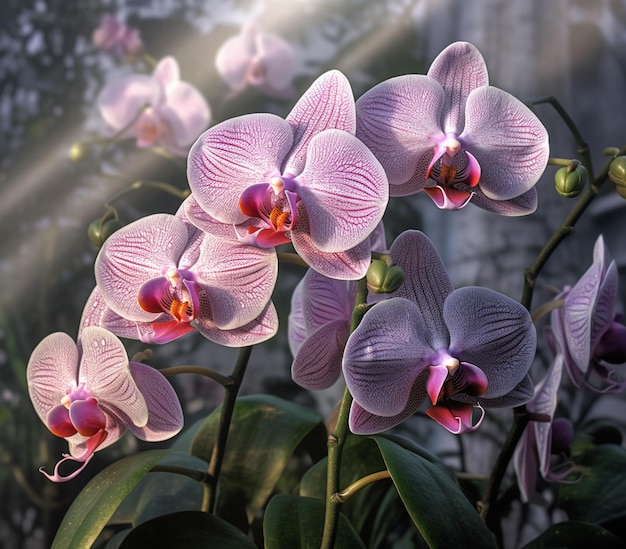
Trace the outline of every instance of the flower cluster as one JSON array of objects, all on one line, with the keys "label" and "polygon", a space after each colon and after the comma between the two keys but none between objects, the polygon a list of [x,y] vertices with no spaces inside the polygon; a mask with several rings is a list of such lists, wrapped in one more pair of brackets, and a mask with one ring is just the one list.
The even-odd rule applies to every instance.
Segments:
[{"label": "flower cluster", "polygon": [[143,44],[141,39],[139,30],[130,27],[120,22],[110,14],[105,14],[102,18],[100,26],[92,33],[92,43],[98,49],[118,56],[130,60],[135,58],[143,48]]}]

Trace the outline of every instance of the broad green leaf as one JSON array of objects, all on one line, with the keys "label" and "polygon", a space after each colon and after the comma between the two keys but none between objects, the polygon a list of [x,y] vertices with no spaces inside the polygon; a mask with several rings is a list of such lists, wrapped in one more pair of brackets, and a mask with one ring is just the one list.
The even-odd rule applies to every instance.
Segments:
[{"label": "broad green leaf", "polygon": [[[342,452],[340,479],[342,489],[370,474],[385,470],[386,467],[376,444],[368,437],[350,435],[347,439]],[[391,480],[380,480],[364,488],[342,505],[341,509],[364,541],[369,537],[367,532],[362,531],[371,529],[372,523],[372,517],[377,511],[381,499],[391,484]],[[322,499],[326,498],[327,457],[310,468],[302,478],[299,490],[299,496]]]},{"label": "broad green leaf", "polygon": [[451,547],[469,547],[473,549],[486,548],[492,549],[496,547],[495,540],[475,509],[467,499],[454,479],[445,471],[443,466],[430,460],[432,454],[425,452],[415,453],[397,442],[382,436],[374,436],[398,492],[416,526],[431,549],[447,549]]},{"label": "broad green leaf", "polygon": [[[314,462],[321,458],[326,448],[326,430],[320,417],[308,409],[276,397],[265,395],[251,395],[238,398],[232,420],[222,469],[219,480],[217,515],[231,519],[233,510],[244,508],[249,522],[265,504],[277,485],[278,481],[297,448],[304,446]],[[194,437],[190,451],[194,455],[209,462],[216,438],[221,407],[207,418]]]},{"label": "broad green leaf", "polygon": [[[271,498],[265,512],[263,528],[265,544],[265,549],[319,549],[323,532],[325,505],[322,500],[285,494],[278,494]],[[340,513],[337,534],[334,549],[365,549],[365,546],[344,515]]]},{"label": "broad green leaf", "polygon": [[571,519],[598,524],[604,524],[626,517],[626,450],[615,445],[607,444],[594,447],[584,452],[576,458],[576,463],[582,472],[582,476],[579,482],[564,483],[559,485],[559,504],[568,514]]},{"label": "broad green leaf", "polygon": [[168,450],[151,450],[124,458],[107,467],[91,480],[79,494],[70,507],[61,524],[52,545],[52,549],[82,549],[90,547],[124,498],[148,471],[170,452]]},{"label": "broad green leaf", "polygon": [[599,526],[590,523],[579,521],[569,521],[553,525],[522,549],[588,549],[592,547],[600,547],[603,549],[624,549],[626,546],[622,541],[610,532]]},{"label": "broad green leaf", "polygon": [[134,549],[140,547],[148,547],[152,549],[170,549],[174,548],[195,549],[256,549],[256,545],[248,536],[232,525],[212,515],[198,511],[183,511],[155,518],[141,524],[127,534],[119,549]]}]

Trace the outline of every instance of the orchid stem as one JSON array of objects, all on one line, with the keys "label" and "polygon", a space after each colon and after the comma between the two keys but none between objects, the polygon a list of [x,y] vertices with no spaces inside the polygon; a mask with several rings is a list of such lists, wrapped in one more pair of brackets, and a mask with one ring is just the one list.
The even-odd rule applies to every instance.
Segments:
[{"label": "orchid stem", "polygon": [[358,480],[343,490],[334,494],[333,495],[333,499],[339,503],[344,503],[347,501],[362,489],[371,484],[378,481],[390,478],[390,473],[388,470],[385,470],[370,474]]},{"label": "orchid stem", "polygon": [[[577,222],[598,193],[600,188],[608,177],[609,167],[613,157],[605,165],[593,182],[586,189],[561,225],[554,233],[540,252],[531,267],[526,270],[524,288],[521,303],[526,309],[530,311],[536,280],[551,255],[565,238],[572,233]],[[497,521],[497,508],[496,504],[501,485],[509,463],[516,447],[527,425],[529,418],[524,406],[514,408],[514,420],[509,433],[495,464],[488,484],[483,496],[481,514],[487,525],[492,531],[499,530],[500,526]],[[614,154],[618,156],[626,154],[626,146]]]},{"label": "orchid stem", "polygon": [[[349,434],[348,421],[350,408],[352,403],[352,397],[347,387],[344,392],[335,428],[328,438],[327,444],[328,450],[328,461],[325,518],[320,549],[330,549],[334,548],[337,532],[341,500],[335,499],[340,490],[340,476],[341,460],[343,447]],[[358,281],[356,298],[351,321],[350,334],[354,331],[361,321],[367,309],[367,287],[365,277]]]},{"label": "orchid stem", "polygon": [[307,268],[309,267],[308,263],[297,254],[288,252],[278,252],[277,257],[280,262],[288,263],[298,265]]},{"label": "orchid stem", "polygon": [[215,381],[224,387],[231,387],[235,382],[232,377],[223,375],[210,369],[198,366],[188,365],[180,365],[182,366],[177,366],[160,369],[160,373],[167,377],[182,374],[193,374],[207,377]]},{"label": "orchid stem", "polygon": [[204,484],[205,490],[202,505],[202,511],[210,513],[214,512],[216,503],[219,477],[224,458],[230,425],[234,411],[238,393],[242,383],[252,350],[252,346],[240,348],[236,363],[233,372],[230,378],[233,382],[225,387],[225,391],[224,400],[220,412],[216,443],[215,443],[208,469],[208,476],[214,480],[213,485]]}]

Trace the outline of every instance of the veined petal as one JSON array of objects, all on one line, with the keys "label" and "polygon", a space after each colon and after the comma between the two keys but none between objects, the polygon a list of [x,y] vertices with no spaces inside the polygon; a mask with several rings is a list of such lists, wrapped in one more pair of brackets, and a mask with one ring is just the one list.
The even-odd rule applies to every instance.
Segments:
[{"label": "veined petal", "polygon": [[411,396],[405,408],[400,413],[393,416],[380,416],[370,413],[362,407],[356,401],[352,401],[349,418],[349,425],[350,429],[354,434],[367,435],[376,434],[393,428],[412,416],[417,412],[422,401],[419,396],[416,394]]},{"label": "veined petal", "polygon": [[533,398],[534,384],[528,373],[513,389],[504,395],[492,398],[484,398],[484,395],[479,398],[474,397],[460,393],[452,397],[459,402],[474,403],[478,400],[483,408],[510,408],[523,405],[530,401]]},{"label": "veined petal", "polygon": [[516,197],[508,200],[493,200],[484,195],[478,186],[473,189],[474,193],[471,200],[472,204],[485,210],[490,211],[505,216],[517,216],[528,215],[532,213],[537,209],[538,201],[538,194],[535,187]]},{"label": "veined petal", "polygon": [[448,348],[448,332],[442,312],[445,299],[453,291],[453,287],[443,263],[436,249],[428,237],[422,231],[408,230],[400,234],[393,243],[390,249],[390,254],[394,262],[401,267],[405,274],[405,281],[393,295],[397,297],[402,297],[410,300],[417,305],[424,320],[425,333],[424,337],[433,349]]},{"label": "veined petal", "polygon": [[130,372],[138,388],[145,400],[148,411],[148,423],[142,427],[135,426],[132,421],[128,423],[129,430],[139,439],[149,441],[159,441],[166,440],[177,434],[183,427],[184,418],[182,409],[177,395],[169,381],[157,370],[147,365],[136,362],[129,362]]},{"label": "veined petal", "polygon": [[207,238],[203,241],[200,259],[193,269],[199,283],[206,294],[210,303],[210,314],[212,320],[219,329],[228,330],[241,327],[257,318],[265,308],[271,297],[277,277],[278,263],[274,249],[263,249],[233,241],[216,238]]},{"label": "veined petal", "polygon": [[467,99],[465,128],[459,139],[467,150],[475,156],[482,170],[481,174],[480,187],[486,197],[496,200],[506,200],[514,198],[528,191],[535,185],[546,168],[549,154],[549,139],[546,129],[532,111],[516,98],[504,91],[494,87],[483,87],[472,92]]},{"label": "veined petal", "polygon": [[349,334],[350,324],[349,320],[343,319],[338,319],[322,325],[305,339],[294,358],[291,369],[292,378],[297,384],[305,388],[313,390],[326,389],[335,383],[340,376],[343,352]]},{"label": "veined petal", "polygon": [[341,252],[323,252],[314,243],[310,235],[310,223],[307,211],[299,204],[298,209],[298,231],[292,233],[292,242],[295,249],[304,261],[313,269],[321,274],[330,278],[346,280],[357,280],[365,276],[371,262],[371,246],[368,238],[353,247]]},{"label": "veined petal", "polygon": [[293,145],[284,165],[281,173],[301,174],[307,162],[309,143],[313,137],[323,131],[330,129],[338,129],[354,135],[356,130],[356,114],[353,94],[349,81],[339,70],[332,70],[323,74],[315,80],[298,101],[286,118],[293,131]]},{"label": "veined petal", "polygon": [[450,332],[450,340],[449,353],[461,361],[476,365],[487,375],[488,387],[483,397],[487,399],[505,395],[524,379],[534,359],[536,348],[536,335],[535,328],[529,313],[520,303],[502,294],[486,288],[466,287],[455,290],[449,295],[444,304],[443,315]]},{"label": "veined petal", "polygon": [[441,126],[445,133],[452,132],[458,134],[462,131],[465,124],[465,106],[469,95],[474,90],[488,85],[488,73],[483,57],[475,46],[466,42],[455,42],[447,47],[435,58],[430,67],[427,76],[439,82],[445,92],[445,105],[442,113]]},{"label": "veined petal", "polygon": [[41,341],[33,351],[29,360],[26,373],[29,395],[34,408],[43,423],[47,425],[47,417],[49,412],[59,404],[68,391],[76,386],[78,373],[79,357],[77,346],[70,336],[64,333],[58,332],[49,335]]},{"label": "veined petal", "polygon": [[210,108],[203,96],[194,86],[185,82],[176,82],[167,89],[166,103],[159,108],[159,112],[167,123],[170,130],[173,143],[178,152],[184,151],[186,155],[191,145],[206,128],[210,119]]},{"label": "veined petal", "polygon": [[355,300],[356,292],[356,284],[343,280],[332,279],[322,275],[314,270],[308,269],[303,278],[302,285],[303,314],[306,331],[310,333],[316,330],[321,326],[335,320],[350,321]]},{"label": "veined petal", "polygon": [[195,321],[198,331],[206,338],[216,343],[229,347],[242,347],[257,344],[267,340],[274,336],[277,332],[279,323],[277,312],[272,302],[269,302],[257,317],[250,322],[240,327],[226,330],[218,328],[208,315],[202,315]]},{"label": "veined petal", "polygon": [[135,321],[151,321],[156,319],[155,314],[144,311],[139,304],[137,298],[142,284],[152,278],[162,276],[170,268],[177,267],[177,263],[188,242],[188,231],[186,223],[176,216],[165,214],[155,214],[140,219],[118,230],[106,240],[96,259],[95,266],[95,276],[99,290],[107,305],[124,318]]},{"label": "veined petal", "polygon": [[437,81],[422,75],[405,75],[390,79],[375,86],[358,99],[356,103],[357,119],[357,137],[363,141],[374,154],[384,168],[390,183],[392,196],[399,196],[412,193],[406,192],[398,193],[394,187],[405,183],[415,176],[418,182],[425,182],[428,165],[433,156],[433,148],[444,136],[440,124],[440,119],[444,103],[444,91]]},{"label": "veined petal", "polygon": [[148,411],[145,400],[135,383],[130,373],[128,365],[129,361],[124,347],[120,340],[107,330],[97,327],[88,327],[83,330],[81,342],[82,346],[82,353],[80,369],[80,380],[84,379],[90,388],[94,397],[101,403],[126,415],[134,425],[141,427],[145,426],[148,420]]},{"label": "veined petal", "polygon": [[[382,218],[388,201],[388,183],[383,168],[364,144],[351,134],[337,130],[328,130],[313,137],[308,147],[306,167],[298,179],[301,185],[298,193],[307,211],[310,220],[316,220],[309,225],[312,242],[321,250],[327,252],[341,252],[355,246],[368,237]],[[296,223],[293,232],[300,232],[300,226]]]},{"label": "veined petal", "polygon": [[246,218],[239,208],[239,196],[248,186],[269,181],[270,177],[281,173],[280,168],[283,161],[293,144],[293,134],[291,126],[281,118],[272,114],[249,114],[230,119],[212,127],[200,136],[191,149],[188,158],[188,178],[190,187],[199,205],[212,217],[224,223],[242,223]]},{"label": "veined petal", "polygon": [[304,287],[306,274],[295,287],[291,297],[289,317],[288,318],[288,342],[292,356],[295,356],[298,350],[306,338],[308,333],[304,315]]},{"label": "veined petal", "polygon": [[181,206],[188,220],[203,231],[211,235],[232,240],[237,240],[237,233],[233,224],[229,223],[224,223],[212,217],[202,209],[193,195],[189,195],[183,202]]},{"label": "veined petal", "polygon": [[365,315],[359,326],[349,337],[344,354],[343,369],[347,385],[356,401],[369,412],[377,415],[392,416],[399,414],[406,408],[412,393],[419,390],[425,395],[424,387],[417,388],[416,379],[431,364],[434,351],[429,347],[424,338],[424,322],[416,305],[404,298],[393,298],[375,305]]},{"label": "veined petal", "polygon": [[539,466],[537,452],[537,443],[535,437],[535,431],[531,426],[527,426],[513,454],[513,461],[521,496],[523,501],[528,502],[535,490]]}]

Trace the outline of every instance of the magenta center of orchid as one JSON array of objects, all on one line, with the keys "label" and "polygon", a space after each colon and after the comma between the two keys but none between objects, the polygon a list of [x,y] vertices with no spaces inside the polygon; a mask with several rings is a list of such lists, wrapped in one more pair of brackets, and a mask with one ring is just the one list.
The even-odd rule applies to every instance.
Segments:
[{"label": "magenta center of orchid", "polygon": [[83,382],[61,399],[61,403],[50,410],[47,416],[47,425],[52,433],[62,438],[66,438],[78,434],[86,437],[90,437],[105,429],[106,425],[106,416],[98,406],[98,401],[93,397],[90,389]]},{"label": "magenta center of orchid", "polygon": [[136,124],[137,145],[140,147],[149,147],[158,141],[164,132],[163,123],[155,111],[151,108],[147,108],[140,116]]},{"label": "magenta center of orchid", "polygon": [[195,281],[193,274],[183,269],[170,268],[163,277],[158,277],[150,280],[143,284],[139,291],[138,300],[140,305],[145,311],[155,313],[165,313],[178,323],[189,323],[196,318],[200,305],[199,286]]},{"label": "magenta center of orchid", "polygon": [[296,183],[291,176],[273,176],[268,183],[263,183],[250,186],[241,194],[239,202],[241,211],[247,216],[251,218],[250,224],[247,229],[249,235],[253,236],[255,245],[263,248],[267,248],[289,243],[291,239],[291,231],[295,224],[297,215],[297,204],[299,197],[296,191]]},{"label": "magenta center of orchid", "polygon": [[254,86],[258,86],[265,82],[267,75],[267,70],[264,63],[259,57],[256,57],[251,60],[247,72],[247,77],[249,82]]}]

